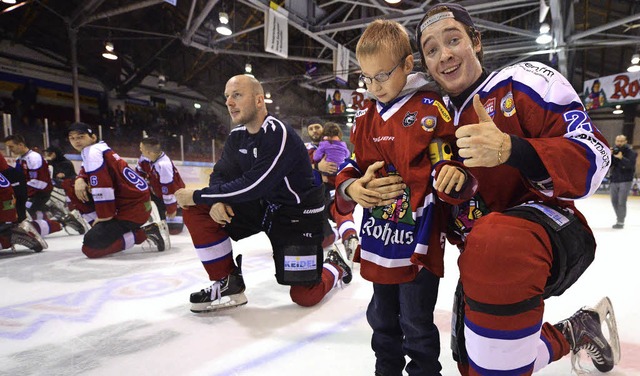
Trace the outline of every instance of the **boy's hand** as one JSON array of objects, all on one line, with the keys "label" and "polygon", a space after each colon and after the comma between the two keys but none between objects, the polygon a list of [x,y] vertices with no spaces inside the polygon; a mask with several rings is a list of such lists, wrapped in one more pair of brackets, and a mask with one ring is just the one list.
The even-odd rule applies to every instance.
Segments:
[{"label": "boy's hand", "polygon": [[440,170],[436,180],[434,183],[434,187],[437,191],[445,193],[449,195],[454,187],[456,192],[460,192],[466,180],[466,174],[461,170],[455,166],[449,165],[444,165]]},{"label": "boy's hand", "polygon": [[347,187],[345,193],[364,208],[369,208],[377,206],[382,206],[394,203],[401,194],[406,186],[399,175],[395,175],[381,178],[375,178],[376,171],[384,167],[384,161],[378,161],[369,166],[365,174]]}]

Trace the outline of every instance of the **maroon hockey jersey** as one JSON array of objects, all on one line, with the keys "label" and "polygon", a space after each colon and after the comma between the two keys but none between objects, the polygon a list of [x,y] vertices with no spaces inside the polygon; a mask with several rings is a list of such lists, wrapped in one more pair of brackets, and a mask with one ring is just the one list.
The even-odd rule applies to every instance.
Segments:
[{"label": "maroon hockey jersey", "polygon": [[[354,145],[356,160],[346,165],[337,176],[338,185],[352,178],[359,178],[372,163],[385,160],[384,174],[399,174],[408,187],[395,204],[364,210],[361,231],[360,271],[363,278],[378,283],[402,283],[414,280],[421,264],[438,276],[442,276],[444,271],[443,260],[445,227],[448,211],[442,203],[436,205],[437,198],[432,187],[432,164],[429,157],[429,146],[435,138],[441,138],[453,145],[455,141],[452,121],[439,96],[434,93],[417,91],[404,96],[385,106],[373,102],[363,110],[356,112],[356,125],[352,128],[351,141]],[[339,211],[349,210],[342,197],[336,194]]]},{"label": "maroon hockey jersey", "polygon": [[119,220],[124,220],[141,224],[146,222],[150,215],[150,195],[148,185],[145,180],[139,175],[104,142],[99,142],[83,149],[81,153],[83,164],[79,176],[86,176],[95,205],[96,212],[99,218],[105,218],[112,217]]},{"label": "maroon hockey jersey", "polygon": [[177,210],[177,201],[174,194],[178,189],[186,187],[177,169],[169,157],[163,152],[154,163],[143,155],[139,158],[136,170],[139,174],[148,180],[152,192],[157,198],[162,198],[165,205],[167,214],[174,214]]},{"label": "maroon hockey jersey", "polygon": [[26,177],[27,191],[28,197],[31,197],[38,192],[51,192],[53,188],[50,174],[46,160],[38,153],[30,149],[28,152],[16,159],[16,168],[21,169]]}]

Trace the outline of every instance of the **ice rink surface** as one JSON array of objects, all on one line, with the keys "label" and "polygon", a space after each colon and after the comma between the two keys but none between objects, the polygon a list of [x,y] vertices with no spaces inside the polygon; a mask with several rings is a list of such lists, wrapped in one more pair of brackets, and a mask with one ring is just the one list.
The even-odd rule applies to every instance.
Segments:
[{"label": "ice rink surface", "polygon": [[[374,357],[369,345],[371,332],[365,318],[365,311],[372,291],[371,284],[357,275],[349,285],[333,290],[317,307],[301,308],[290,301],[287,287],[276,284],[268,239],[262,234],[234,243],[234,253],[244,254],[243,270],[249,303],[245,306],[216,313],[195,315],[189,311],[189,294],[210,285],[186,231],[172,238],[173,248],[162,253],[146,251],[139,246],[104,259],[87,259],[80,251],[82,237],[57,234],[47,238],[50,248],[37,255],[27,250],[0,250],[0,375],[14,376],[41,375],[136,375],[225,375],[373,375]],[[623,230],[610,229],[615,220],[608,195],[598,195],[578,203],[594,230],[598,244],[595,261],[578,282],[563,295],[546,301],[545,320],[554,323],[569,316],[582,306],[595,304],[605,295],[611,297],[617,318],[622,349],[622,361],[609,375],[640,375],[640,228],[640,197],[629,197],[627,224]],[[435,320],[441,332],[443,375],[457,375],[457,369],[449,351],[450,319],[453,292],[458,275],[456,263],[458,250],[448,244],[445,277],[441,282]],[[571,364],[568,356],[542,370],[539,375],[570,375]],[[584,364],[593,369],[589,359]]]}]

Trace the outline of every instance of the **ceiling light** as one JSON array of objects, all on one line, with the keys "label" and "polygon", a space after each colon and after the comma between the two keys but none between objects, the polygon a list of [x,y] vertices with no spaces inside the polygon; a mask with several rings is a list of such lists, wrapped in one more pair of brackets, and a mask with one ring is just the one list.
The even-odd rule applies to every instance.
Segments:
[{"label": "ceiling light", "polygon": [[536,43],[541,44],[546,44],[550,43],[553,39],[553,38],[550,34],[550,28],[549,24],[545,23],[542,23],[540,27],[540,35],[536,38]]},{"label": "ceiling light", "polygon": [[273,103],[273,99],[272,101],[270,92],[266,92],[265,95],[265,97],[264,102],[268,104]]},{"label": "ceiling light", "polygon": [[352,104],[349,104],[346,109],[346,112],[355,112],[355,110],[352,106]]},{"label": "ceiling light", "polygon": [[621,105],[616,105],[614,111],[613,109],[613,114],[618,115],[623,114],[624,111],[622,110]]},{"label": "ceiling light", "polygon": [[358,89],[357,87],[356,92],[361,93],[365,93],[366,91],[365,87],[364,89],[364,84],[360,79],[358,82]]},{"label": "ceiling light", "polygon": [[640,70],[640,65],[638,64],[632,64],[627,68],[627,72],[633,73],[635,72],[639,72]]},{"label": "ceiling light", "polygon": [[636,53],[632,55],[631,62],[632,64],[636,64],[640,63],[640,54]]},{"label": "ceiling light", "polygon": [[401,2],[401,0],[385,0],[387,3],[392,4],[397,4]]},{"label": "ceiling light", "polygon": [[194,103],[194,107],[195,109],[199,109],[201,108],[201,104],[196,102]]},{"label": "ceiling light", "polygon": [[2,0],[3,3],[10,4],[16,4],[16,0]]},{"label": "ceiling light", "polygon": [[109,42],[105,42],[105,50],[102,54],[102,58],[103,57],[110,60],[117,60],[118,58],[114,51],[114,47],[113,43]]},{"label": "ceiling light", "polygon": [[247,73],[251,73],[252,71],[252,65],[249,63],[248,62],[245,66],[245,72]]},{"label": "ceiling light", "polygon": [[219,34],[227,36],[232,34],[232,30],[227,26],[229,22],[228,14],[224,12],[220,12],[219,14],[219,18],[220,24],[216,29],[216,30]]}]

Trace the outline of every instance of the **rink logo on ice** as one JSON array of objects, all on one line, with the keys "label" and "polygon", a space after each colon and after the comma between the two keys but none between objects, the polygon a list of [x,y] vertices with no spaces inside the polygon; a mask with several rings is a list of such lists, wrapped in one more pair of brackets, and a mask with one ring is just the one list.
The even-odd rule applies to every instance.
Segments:
[{"label": "rink logo on ice", "polygon": [[309,256],[285,256],[284,263],[284,271],[304,271],[315,270],[317,267],[316,255],[311,255]]}]

